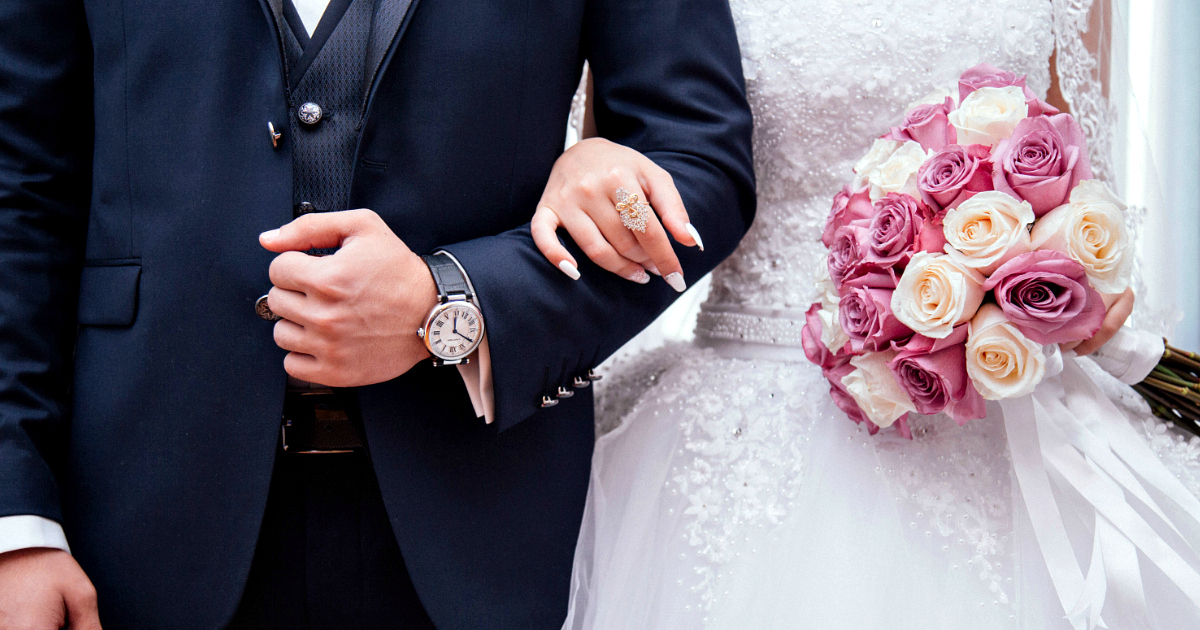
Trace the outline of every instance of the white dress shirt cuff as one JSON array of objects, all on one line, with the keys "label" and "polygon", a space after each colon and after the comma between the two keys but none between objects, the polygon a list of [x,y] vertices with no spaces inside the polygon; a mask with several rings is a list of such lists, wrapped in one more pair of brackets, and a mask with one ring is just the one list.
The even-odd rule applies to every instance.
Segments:
[{"label": "white dress shirt cuff", "polygon": [[[486,332],[479,347],[469,363],[457,365],[460,376],[463,380],[473,407],[476,416],[485,419],[485,423],[490,424],[494,421],[495,413],[489,343]],[[466,281],[469,289],[475,294],[474,288],[465,270],[459,262],[451,253],[440,249],[438,253],[444,253],[456,264]],[[474,303],[479,306],[477,298]]]},{"label": "white dress shirt cuff", "polygon": [[53,520],[35,515],[14,515],[0,517],[0,553],[29,548],[52,548],[70,552],[63,529],[60,524]]}]

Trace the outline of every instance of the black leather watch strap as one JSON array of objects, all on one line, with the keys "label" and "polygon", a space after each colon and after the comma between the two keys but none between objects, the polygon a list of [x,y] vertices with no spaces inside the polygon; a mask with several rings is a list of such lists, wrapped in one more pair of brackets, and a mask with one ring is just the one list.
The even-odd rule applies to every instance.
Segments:
[{"label": "black leather watch strap", "polygon": [[457,264],[447,255],[443,253],[422,256],[429,268],[437,288],[439,301],[444,302],[452,298],[460,297],[469,301],[474,299],[468,282]]}]

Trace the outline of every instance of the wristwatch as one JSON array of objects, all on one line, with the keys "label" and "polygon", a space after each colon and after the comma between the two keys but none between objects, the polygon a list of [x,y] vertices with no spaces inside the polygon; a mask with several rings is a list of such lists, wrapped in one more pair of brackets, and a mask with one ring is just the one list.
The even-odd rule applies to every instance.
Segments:
[{"label": "wristwatch", "polygon": [[423,327],[418,329],[417,333],[433,357],[434,366],[468,364],[468,357],[481,344],[485,330],[481,311],[474,302],[474,295],[466,278],[456,262],[447,254],[440,252],[422,257],[429,268],[437,289],[439,303],[431,310]]}]

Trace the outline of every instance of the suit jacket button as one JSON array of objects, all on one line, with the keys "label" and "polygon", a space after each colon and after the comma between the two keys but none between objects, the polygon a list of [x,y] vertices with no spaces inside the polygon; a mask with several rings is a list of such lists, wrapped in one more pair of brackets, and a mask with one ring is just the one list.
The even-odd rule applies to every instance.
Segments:
[{"label": "suit jacket button", "polygon": [[268,321],[278,321],[282,319],[270,309],[267,295],[263,295],[255,302],[255,313],[262,319]]},{"label": "suit jacket button", "polygon": [[559,404],[559,401],[547,395],[542,397],[542,400],[540,405],[542,408],[546,408],[555,406]]},{"label": "suit jacket button", "polygon": [[316,211],[315,206],[311,203],[307,201],[302,201],[297,206],[297,215],[302,215],[311,213]]},{"label": "suit jacket button", "polygon": [[306,102],[299,107],[297,114],[299,121],[307,125],[314,125],[322,119],[323,113],[322,109],[318,104],[311,102]]},{"label": "suit jacket button", "polygon": [[568,398],[574,396],[575,392],[571,391],[565,387],[557,387],[556,398]]}]

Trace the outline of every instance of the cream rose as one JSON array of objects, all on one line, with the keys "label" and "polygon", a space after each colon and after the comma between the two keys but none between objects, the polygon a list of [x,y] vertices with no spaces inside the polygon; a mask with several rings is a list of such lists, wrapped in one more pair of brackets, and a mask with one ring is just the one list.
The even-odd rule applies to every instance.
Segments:
[{"label": "cream rose", "polygon": [[923,149],[918,142],[909,141],[903,143],[885,160],[866,173],[866,182],[870,185],[869,195],[872,200],[878,200],[890,193],[903,193],[919,199],[920,193],[917,183],[919,169],[932,153]]},{"label": "cream rose", "polygon": [[981,88],[973,92],[963,100],[959,108],[949,113],[949,120],[958,132],[958,145],[980,144],[992,147],[1011,136],[1017,124],[1028,115],[1028,105],[1022,88],[1014,86],[1000,88],[992,87]]},{"label": "cream rose", "polygon": [[892,298],[891,306],[893,314],[899,321],[916,332],[928,337],[939,339],[949,336],[955,326],[970,321],[980,307],[985,293],[982,287],[985,279],[979,272],[958,263],[947,256],[920,252],[915,254],[902,275]]},{"label": "cream rose", "polygon": [[987,191],[977,194],[948,212],[943,221],[943,230],[946,241],[945,251],[954,260],[965,266],[977,269],[984,275],[989,275],[1005,262],[1018,255],[1029,252],[1033,249],[1029,229],[1035,218],[1031,204],[1001,192]]},{"label": "cream rose", "polygon": [[829,276],[827,266],[822,265],[818,282],[818,287],[822,292],[821,300],[822,308],[817,314],[822,324],[821,341],[830,351],[836,354],[849,342],[849,337],[841,327],[839,313],[840,297],[834,284]]},{"label": "cream rose", "polygon": [[991,400],[1001,400],[1019,397],[1033,392],[1046,374],[1046,361],[1042,346],[1028,339],[1006,320],[1002,310],[993,303],[982,306],[971,323],[966,347],[966,362],[967,372],[979,393],[985,398]]},{"label": "cream rose", "polygon": [[895,378],[888,364],[897,353],[892,351],[879,351],[852,358],[849,362],[855,369],[842,378],[842,383],[863,412],[871,422],[882,428],[890,426],[905,414],[916,411],[915,406]]},{"label": "cream rose", "polygon": [[911,113],[911,111],[923,105],[939,105],[944,103],[946,98],[950,98],[953,102],[957,103],[957,93],[947,88],[943,88],[934,91],[909,104],[906,109],[906,113]]},{"label": "cream rose", "polygon": [[899,141],[883,139],[876,139],[867,153],[855,165],[853,170],[857,176],[851,187],[858,190],[866,185],[867,177],[871,171],[884,162],[903,144]]},{"label": "cream rose", "polygon": [[1130,235],[1124,222],[1123,211],[1128,207],[1100,180],[1084,180],[1073,190],[1068,203],[1052,210],[1035,223],[1032,233],[1033,249],[1048,249],[1058,251],[1079,262],[1086,270],[1093,287],[1102,293],[1122,293],[1129,285],[1132,273],[1133,255]]}]

